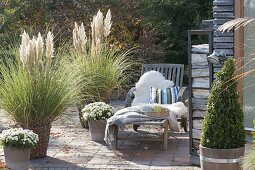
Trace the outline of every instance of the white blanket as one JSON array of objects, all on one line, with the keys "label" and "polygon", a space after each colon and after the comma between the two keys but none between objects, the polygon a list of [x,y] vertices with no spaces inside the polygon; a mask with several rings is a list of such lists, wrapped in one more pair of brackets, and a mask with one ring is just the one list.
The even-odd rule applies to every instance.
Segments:
[{"label": "white blanket", "polygon": [[177,115],[179,116],[184,115],[187,113],[187,109],[183,103],[182,102],[178,102],[170,105],[163,104],[165,105],[153,104],[145,104],[137,106],[133,106],[122,109],[116,112],[112,117],[107,120],[107,123],[105,133],[105,137],[104,139],[107,144],[109,144],[112,138],[111,136],[110,138],[109,126],[113,125],[117,125],[121,130],[124,130],[125,124],[138,122],[143,121],[157,120],[158,118],[152,117],[142,114],[141,110],[144,106],[148,106],[153,107],[158,105],[169,110],[169,116],[168,118],[169,122],[170,130],[175,131],[179,131],[179,126],[177,120]]}]

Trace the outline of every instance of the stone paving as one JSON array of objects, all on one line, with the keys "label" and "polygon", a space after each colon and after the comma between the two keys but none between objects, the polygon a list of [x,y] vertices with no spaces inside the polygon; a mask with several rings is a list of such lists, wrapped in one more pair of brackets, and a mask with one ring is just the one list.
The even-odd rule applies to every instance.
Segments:
[{"label": "stone paving", "polygon": [[[99,142],[101,143],[91,141],[90,135],[88,130],[81,127],[76,109],[71,109],[52,124],[51,133],[47,157],[30,161],[30,170],[68,170],[91,169],[157,169],[180,170],[190,170],[199,169],[198,167],[194,167],[190,164],[188,142],[188,134],[184,132],[170,134],[169,141],[168,152],[162,149],[163,145],[161,142],[143,141],[130,141],[125,140],[119,142],[118,150],[114,151],[109,148],[104,142]],[[0,118],[0,129],[6,128],[11,123],[2,112]],[[134,132],[131,127],[121,135],[125,135],[131,138]],[[3,150],[0,148],[0,160],[4,160]],[[147,130],[151,127],[141,127],[141,130]],[[155,129],[159,131],[161,129]]]}]

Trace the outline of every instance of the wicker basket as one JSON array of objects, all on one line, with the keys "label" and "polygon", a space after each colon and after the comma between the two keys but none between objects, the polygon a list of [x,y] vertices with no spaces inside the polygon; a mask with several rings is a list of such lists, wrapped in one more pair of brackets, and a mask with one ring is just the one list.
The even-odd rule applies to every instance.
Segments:
[{"label": "wicker basket", "polygon": [[[48,145],[50,134],[51,124],[47,124],[43,126],[40,126],[30,127],[27,129],[33,130],[34,133],[38,134],[39,140],[37,144],[31,151],[30,159],[34,159],[41,158],[45,157],[47,154]],[[23,128],[25,128],[24,126]]]},{"label": "wicker basket", "polygon": [[169,110],[164,108],[161,108],[163,109],[159,112],[147,111],[142,111],[143,113],[144,114],[151,117],[160,118],[165,118],[169,117]]}]

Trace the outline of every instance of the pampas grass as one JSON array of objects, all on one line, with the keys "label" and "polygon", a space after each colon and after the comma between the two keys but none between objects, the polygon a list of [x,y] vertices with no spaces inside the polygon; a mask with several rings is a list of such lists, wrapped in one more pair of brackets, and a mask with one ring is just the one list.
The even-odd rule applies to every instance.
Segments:
[{"label": "pampas grass", "polygon": [[[84,29],[80,29],[83,27],[83,23],[79,26],[76,22],[75,27],[73,31],[73,40],[74,52],[71,54],[73,62],[77,70],[80,74],[84,83],[82,90],[83,99],[83,103],[100,101],[108,102],[110,96],[113,91],[120,89],[125,85],[132,75],[129,73],[134,73],[132,69],[136,62],[131,58],[133,51],[133,49],[122,52],[119,51],[115,48],[110,46],[107,42],[107,36],[109,36],[112,23],[111,20],[111,12],[109,9],[104,19],[104,17],[100,10],[93,18],[91,25],[91,37],[87,38],[86,34]],[[86,78],[90,78],[90,82],[85,85]]]},{"label": "pampas grass", "polygon": [[236,30],[240,28],[241,27],[245,26],[253,22],[254,22],[255,18],[247,17],[243,17],[245,18],[237,18],[233,20],[227,22],[222,25],[218,28],[218,30],[223,32],[227,31],[228,32],[234,29]]},{"label": "pampas grass", "polygon": [[2,79],[0,81],[0,107],[6,111],[16,122],[26,127],[41,126],[52,122],[59,116],[70,106],[77,102],[79,99],[79,85],[80,77],[69,67],[62,64],[60,56],[56,56],[53,63],[53,53],[54,49],[53,44],[53,36],[51,32],[48,33],[45,41],[39,33],[37,37],[34,36],[31,40],[28,34],[25,31],[22,35],[22,41],[19,52],[17,51],[15,60],[9,60],[5,63],[2,62],[0,66],[0,71],[2,75]]}]

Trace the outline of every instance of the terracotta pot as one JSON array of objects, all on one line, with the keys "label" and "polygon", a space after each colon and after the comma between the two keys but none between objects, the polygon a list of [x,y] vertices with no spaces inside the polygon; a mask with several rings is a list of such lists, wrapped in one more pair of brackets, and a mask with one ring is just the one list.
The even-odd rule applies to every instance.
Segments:
[{"label": "terracotta pot", "polygon": [[200,145],[199,147],[200,151],[200,161],[201,169],[204,170],[239,170],[240,168],[240,161],[241,159],[244,155],[245,147],[229,149],[216,149],[204,147]]},{"label": "terracotta pot", "polygon": [[31,148],[19,149],[8,147],[4,147],[4,153],[6,165],[9,169],[14,170],[28,170],[29,162],[30,158]]},{"label": "terracotta pot", "polygon": [[106,124],[106,120],[89,120],[89,128],[92,141],[104,141],[105,132]]},{"label": "terracotta pot", "polygon": [[31,154],[30,158],[33,159],[41,158],[46,157],[47,153],[48,145],[50,134],[51,124],[44,124],[46,125],[42,126],[26,127],[21,125],[23,127],[21,128],[26,128],[31,130],[38,135],[39,139],[39,140],[36,146],[31,150]]}]

